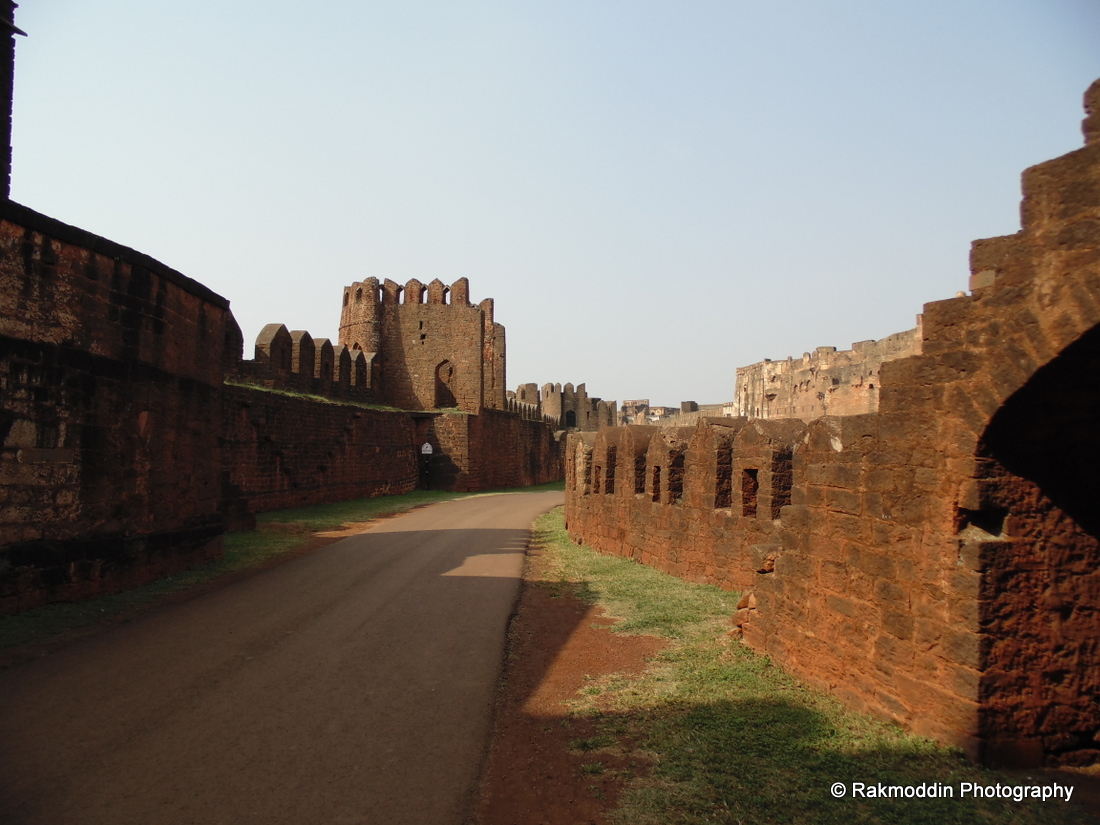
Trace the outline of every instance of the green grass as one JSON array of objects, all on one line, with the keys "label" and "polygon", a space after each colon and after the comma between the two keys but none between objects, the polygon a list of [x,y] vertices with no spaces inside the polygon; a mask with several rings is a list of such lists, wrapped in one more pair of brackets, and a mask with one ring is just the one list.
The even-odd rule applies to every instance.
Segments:
[{"label": "green grass", "polygon": [[[613,632],[664,635],[670,644],[641,676],[595,679],[571,705],[572,714],[596,721],[598,735],[571,743],[575,751],[597,755],[603,749],[649,762],[648,773],[631,778],[613,820],[621,825],[699,825],[715,823],[1063,823],[1090,821],[1075,806],[1061,802],[959,799],[959,782],[1017,785],[1027,781],[974,767],[958,752],[878,720],[848,711],[829,695],[810,689],[727,635],[739,595],[708,586],[691,584],[622,558],[602,556],[567,539],[560,508],[536,521],[536,540],[545,547],[543,580],[556,587],[571,586],[585,600],[601,604],[609,614],[620,618]],[[954,786],[954,799],[834,799],[829,791],[834,781],[912,785],[936,782]]]},{"label": "green grass", "polygon": [[[284,396],[308,400],[331,405],[348,406],[372,410],[402,412],[419,412],[396,407],[347,399],[335,398],[283,388],[275,388],[240,380],[227,380],[223,383],[229,386],[244,388]],[[469,411],[462,410],[456,407],[436,408],[428,411],[434,413],[472,415]]]},{"label": "green grass", "polygon": [[[416,491],[406,494],[269,512],[257,516],[259,530],[225,535],[223,558],[126,591],[74,603],[55,603],[11,616],[0,617],[0,651],[50,644],[70,638],[92,628],[132,616],[175,598],[186,598],[188,591],[198,592],[203,586],[253,570],[288,557],[307,543],[313,533],[403,512],[431,503],[489,493],[455,493],[439,491]],[[492,492],[535,492],[564,489],[564,481],[535,487],[513,488]],[[21,656],[9,656],[10,661],[18,661]]]},{"label": "green grass", "polygon": [[404,512],[427,504],[482,495],[516,492],[540,492],[564,490],[564,480],[534,487],[508,488],[482,493],[474,493],[420,490],[397,496],[388,496],[281,510],[257,515],[257,524],[297,524],[312,531],[331,530],[343,525],[368,521],[380,517]]},{"label": "green grass", "polygon": [[345,399],[339,399],[308,393],[286,389],[269,387],[244,381],[227,380],[223,383],[229,386],[238,387],[290,397],[303,399],[331,405],[348,406],[374,410],[405,412],[410,412],[400,408]]}]

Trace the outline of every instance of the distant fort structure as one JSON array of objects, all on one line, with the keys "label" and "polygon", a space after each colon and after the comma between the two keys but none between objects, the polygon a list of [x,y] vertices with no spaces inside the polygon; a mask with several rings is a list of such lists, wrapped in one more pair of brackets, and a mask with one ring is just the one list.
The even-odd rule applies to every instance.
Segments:
[{"label": "distant fort structure", "polygon": [[809,421],[828,415],[855,415],[877,411],[881,386],[880,368],[886,362],[919,354],[921,350],[921,316],[915,328],[894,334],[882,339],[857,342],[848,350],[839,351],[834,347],[820,347],[798,359],[789,358],[779,361],[765,360],[736,370],[734,415],[761,419],[794,418]]}]

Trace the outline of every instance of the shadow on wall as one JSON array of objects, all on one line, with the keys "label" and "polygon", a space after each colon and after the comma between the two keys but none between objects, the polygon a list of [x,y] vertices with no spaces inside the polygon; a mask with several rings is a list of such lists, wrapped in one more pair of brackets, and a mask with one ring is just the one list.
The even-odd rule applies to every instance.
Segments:
[{"label": "shadow on wall", "polygon": [[454,490],[461,470],[449,455],[437,452],[427,457],[425,479],[426,489],[433,490]]},{"label": "shadow on wall", "polygon": [[1034,482],[1044,496],[1092,537],[1100,537],[1100,512],[1096,492],[1100,487],[1100,328],[1094,328],[1065,349],[1056,359],[1036,372],[1026,385],[1014,394],[994,416],[984,436],[984,455],[1014,475]]},{"label": "shadow on wall", "polygon": [[1080,664],[1092,660],[1097,644],[1097,611],[1100,604],[1100,429],[1100,326],[1085,334],[1035,374],[994,416],[982,440],[982,512],[987,516],[971,525],[990,535],[983,544],[981,626],[988,643],[981,689],[983,704],[980,722],[983,735],[989,738],[992,760],[1004,764],[1035,764],[1045,751],[1062,764],[1090,764],[1100,760],[1100,671]]}]

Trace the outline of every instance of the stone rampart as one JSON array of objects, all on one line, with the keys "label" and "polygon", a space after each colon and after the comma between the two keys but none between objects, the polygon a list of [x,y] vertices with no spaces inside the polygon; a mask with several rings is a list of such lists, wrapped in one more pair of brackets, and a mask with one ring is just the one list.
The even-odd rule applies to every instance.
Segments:
[{"label": "stone rampart", "polygon": [[[258,335],[253,358],[245,361],[243,336],[223,297],[150,257],[9,201],[11,140],[4,140],[5,183],[0,202],[0,614],[120,589],[220,555],[225,529],[253,526],[256,511],[404,492],[433,480],[419,453],[426,430],[440,417],[439,431],[456,442],[454,472],[435,472],[435,481],[466,489],[529,484],[561,478],[561,448],[541,411],[505,399],[505,329],[494,321],[492,299],[471,306],[466,279],[451,284],[368,280],[345,288],[339,344],[271,323]],[[7,103],[6,134],[9,139],[15,35],[11,4],[4,19],[8,47],[0,89]],[[455,408],[481,415],[447,416],[409,412]],[[366,403],[390,405],[400,410],[367,409]]]},{"label": "stone rampart", "polygon": [[130,585],[219,555],[222,535],[220,456],[221,391],[226,345],[237,329],[224,298],[149,257],[6,200],[0,207],[0,612],[24,609],[53,600],[76,598]]},{"label": "stone rampart", "polygon": [[[258,336],[253,360],[243,360],[243,337],[224,299],[152,258],[5,201],[0,214],[0,614],[118,589],[218,556],[225,529],[247,529],[260,511],[405,492],[423,484],[462,491],[533,484],[562,478],[561,445],[537,408],[483,409],[479,415],[446,415],[366,408],[376,400],[380,372],[372,354],[271,323]],[[477,308],[458,306],[475,314],[478,348],[487,341],[494,356],[467,369],[465,348],[453,354],[455,381],[477,376],[471,402],[504,378],[484,374],[477,365],[503,369],[503,328],[493,324],[491,301]],[[437,421],[442,440],[451,440],[426,474],[418,451],[424,421]],[[403,323],[431,304],[420,304],[393,316]]]},{"label": "stone rampart", "polygon": [[226,386],[223,395],[223,467],[234,494],[245,499],[252,513],[277,509],[407,492],[417,487],[417,459],[414,424],[407,413],[380,410],[290,397],[247,387]]},{"label": "stone rampart", "polygon": [[1100,522],[1095,500],[1100,449],[1100,188],[1100,80],[1086,94],[1086,147],[1024,172],[1023,227],[1016,235],[976,242],[971,255],[972,294],[924,305],[921,353],[882,363],[878,413],[811,420],[701,422],[694,432],[621,428],[571,436],[567,454],[567,521],[570,534],[606,552],[628,555],[685,577],[744,591],[736,621],[746,643],[855,708],[871,711],[999,765],[1082,765],[1100,761]]},{"label": "stone rampart", "polygon": [[545,421],[525,419],[506,411],[483,410],[479,415],[459,413],[439,413],[424,418],[421,427],[423,438],[430,442],[435,450],[430,462],[429,487],[436,489],[449,489],[469,491],[537,485],[563,479],[564,442],[556,438],[550,426]]},{"label": "stone rampart", "polygon": [[305,330],[290,331],[282,324],[273,323],[265,326],[257,336],[253,360],[244,360],[241,356],[242,345],[236,348],[237,357],[229,363],[227,378],[231,383],[283,390],[328,398],[369,403],[375,401],[375,392],[371,382],[378,372],[373,362],[375,353],[365,353],[360,350],[349,350],[344,344],[334,347],[329,339],[313,337]]}]

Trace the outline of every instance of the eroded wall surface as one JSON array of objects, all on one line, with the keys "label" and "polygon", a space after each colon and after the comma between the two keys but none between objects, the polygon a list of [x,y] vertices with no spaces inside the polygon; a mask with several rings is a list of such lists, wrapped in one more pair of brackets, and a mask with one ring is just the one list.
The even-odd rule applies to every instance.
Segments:
[{"label": "eroded wall surface", "polygon": [[924,306],[921,354],[882,363],[878,413],[800,421],[701,422],[693,433],[654,434],[647,445],[634,427],[571,436],[567,454],[567,521],[570,534],[606,552],[625,554],[694,580],[714,582],[744,592],[736,620],[746,643],[856,708],[877,713],[996,765],[1087,764],[1100,760],[1100,525],[1095,496],[1100,445],[1100,80],[1086,94],[1085,148],[1025,171],[1021,232],[974,243],[970,295]]},{"label": "eroded wall surface", "polygon": [[144,580],[219,555],[222,535],[220,460],[221,389],[226,332],[233,325],[226,301],[206,288],[146,256],[7,201],[0,206],[0,612],[23,609],[55,599],[84,596]]}]

